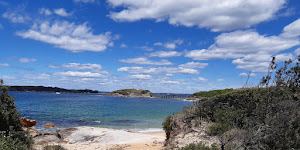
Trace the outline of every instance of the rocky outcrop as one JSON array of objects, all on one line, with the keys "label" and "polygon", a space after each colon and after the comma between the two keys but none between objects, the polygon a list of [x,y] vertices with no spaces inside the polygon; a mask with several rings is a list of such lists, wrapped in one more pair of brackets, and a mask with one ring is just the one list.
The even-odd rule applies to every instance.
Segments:
[{"label": "rocky outcrop", "polygon": [[114,91],[107,95],[105,96],[118,97],[137,97],[148,98],[152,97],[153,93],[148,90],[136,89],[124,89],[120,90]]},{"label": "rocky outcrop", "polygon": [[48,128],[52,127],[56,127],[57,126],[51,123],[46,123],[48,124],[43,125]]},{"label": "rocky outcrop", "polygon": [[31,127],[36,125],[37,121],[36,120],[32,120],[24,118],[20,118],[21,124],[22,126],[27,127]]},{"label": "rocky outcrop", "polygon": [[165,142],[165,146],[169,149],[174,149],[186,146],[187,145],[192,143],[196,143],[200,142],[206,145],[207,146],[212,146],[210,145],[215,144],[219,145],[220,143],[219,138],[216,136],[209,136],[206,131],[207,131],[210,124],[210,123],[203,121],[201,121],[197,122],[186,117],[180,114],[176,114],[171,117],[170,125],[172,128],[169,137]]}]

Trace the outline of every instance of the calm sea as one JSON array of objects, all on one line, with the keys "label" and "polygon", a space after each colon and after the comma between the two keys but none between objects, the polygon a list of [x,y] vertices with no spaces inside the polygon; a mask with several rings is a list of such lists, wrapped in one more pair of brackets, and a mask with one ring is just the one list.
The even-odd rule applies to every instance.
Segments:
[{"label": "calm sea", "polygon": [[62,93],[60,94],[50,93],[18,92],[10,92],[10,96],[15,96],[15,102],[22,116],[31,119],[37,120],[38,122],[35,128],[42,131],[47,129],[42,127],[44,123],[52,123],[58,126],[51,130],[55,130],[58,128],[66,128],[78,126],[90,126],[129,130],[142,132],[145,131],[158,131],[162,130],[162,123],[167,116],[173,113],[180,111],[183,107],[192,105],[192,102],[179,100],[169,99],[143,98],[133,98],[111,97],[105,97],[94,94],[84,94]]}]

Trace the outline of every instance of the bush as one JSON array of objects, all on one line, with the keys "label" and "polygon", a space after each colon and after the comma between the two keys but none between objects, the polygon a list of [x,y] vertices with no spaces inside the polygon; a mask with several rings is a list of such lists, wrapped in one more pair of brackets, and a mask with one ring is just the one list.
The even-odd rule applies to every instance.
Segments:
[{"label": "bush", "polygon": [[8,95],[8,88],[3,86],[3,80],[0,80],[0,130],[1,134],[0,135],[1,140],[0,141],[0,145],[5,147],[11,144],[13,144],[8,147],[13,147],[10,149],[14,149],[14,148],[22,150],[29,149],[32,147],[33,141],[30,135],[25,131],[23,131],[20,121],[20,115],[14,103],[14,98]]},{"label": "bush", "polygon": [[166,134],[166,138],[169,139],[170,135],[171,130],[172,132],[171,118],[173,116],[169,115],[162,124],[164,130]]},{"label": "bush", "polygon": [[203,145],[205,144],[199,143],[192,143],[184,147],[177,149],[180,150],[218,150],[217,146],[216,144],[212,144],[211,148],[207,146]]},{"label": "bush", "polygon": [[208,134],[212,136],[214,136],[221,135],[227,131],[228,131],[232,128],[229,124],[225,123],[215,123],[211,125],[210,124]]},{"label": "bush", "polygon": [[46,145],[43,150],[68,150],[66,149],[60,145]]}]

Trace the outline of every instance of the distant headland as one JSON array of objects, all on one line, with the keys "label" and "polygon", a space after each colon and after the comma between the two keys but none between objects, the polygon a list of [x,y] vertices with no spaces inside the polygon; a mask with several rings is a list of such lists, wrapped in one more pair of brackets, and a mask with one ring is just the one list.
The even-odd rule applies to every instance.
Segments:
[{"label": "distant headland", "polygon": [[120,97],[141,97],[148,98],[153,97],[153,93],[148,90],[138,89],[120,89],[122,90],[117,90],[110,93],[104,96]]},{"label": "distant headland", "polygon": [[55,92],[64,93],[109,93],[107,92],[101,92],[96,90],[84,89],[67,89],[55,87],[36,86],[8,86],[9,90],[13,92],[44,92],[57,93]]}]

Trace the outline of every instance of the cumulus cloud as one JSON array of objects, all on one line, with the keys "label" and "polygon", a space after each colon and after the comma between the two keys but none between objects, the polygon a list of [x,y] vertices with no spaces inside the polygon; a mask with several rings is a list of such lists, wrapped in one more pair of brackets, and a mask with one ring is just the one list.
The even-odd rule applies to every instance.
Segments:
[{"label": "cumulus cloud", "polygon": [[180,82],[179,81],[169,80],[163,80],[159,82],[161,83],[174,84],[179,84]]},{"label": "cumulus cloud", "polygon": [[168,57],[172,57],[181,56],[181,53],[176,51],[155,51],[157,52],[150,53],[149,56],[152,57],[161,57],[159,58]]},{"label": "cumulus cloud", "polygon": [[66,63],[68,64],[56,65],[50,65],[47,67],[52,68],[64,68],[68,69],[83,70],[87,70],[100,73],[109,73],[107,72],[102,70],[102,66],[98,64],[93,64],[87,63],[89,64],[72,63]]},{"label": "cumulus cloud", "polygon": [[154,61],[147,59],[149,58],[143,57],[136,57],[138,58],[127,59],[123,59],[119,60],[120,62],[127,63],[135,64],[146,65],[173,65],[172,63],[165,59],[163,59],[159,61]]},{"label": "cumulus cloud", "polygon": [[187,68],[177,67],[179,68],[173,67],[150,67],[146,68],[142,67],[122,67],[117,69],[118,72],[126,72],[134,74],[199,74],[199,72],[195,69]]},{"label": "cumulus cloud", "polygon": [[5,63],[0,63],[0,67],[6,67],[11,66],[9,64]]},{"label": "cumulus cloud", "polygon": [[66,72],[56,72],[54,75],[66,76],[71,77],[75,77],[88,78],[92,78],[103,77],[105,76],[99,73],[85,72],[72,71],[68,71]]},{"label": "cumulus cloud", "polygon": [[188,68],[197,68],[201,69],[205,68],[208,64],[209,63],[206,63],[192,62],[194,61],[183,64],[179,65],[179,67]]},{"label": "cumulus cloud", "polygon": [[286,37],[292,38],[295,37],[299,37],[300,35],[300,19],[297,20],[288,25],[284,27],[283,32],[281,35],[281,36]]},{"label": "cumulus cloud", "polygon": [[102,34],[95,35],[91,32],[91,28],[87,26],[87,23],[82,24],[78,25],[65,21],[58,21],[52,24],[46,21],[39,24],[34,24],[29,30],[25,31],[17,32],[17,35],[28,39],[32,39],[54,45],[56,47],[68,50],[74,52],[90,51],[99,52],[104,51],[107,47],[110,42],[111,44],[111,35],[109,32]]},{"label": "cumulus cloud", "polygon": [[[10,20],[11,22],[16,23],[25,23],[31,20],[31,18],[29,16],[25,15],[24,14],[17,11],[14,11],[10,12],[9,11],[5,12],[2,16],[2,17]],[[24,15],[21,15],[22,14]]]},{"label": "cumulus cloud", "polygon": [[218,82],[223,82],[225,80],[223,79],[217,79]]},{"label": "cumulus cloud", "polygon": [[199,81],[207,81],[209,80],[203,77],[198,77],[198,78],[194,80]]},{"label": "cumulus cloud", "polygon": [[282,54],[279,54],[274,57],[276,58],[275,61],[278,62],[282,62],[290,60],[290,59],[293,60],[296,58],[295,55],[294,55],[291,53],[286,53]]},{"label": "cumulus cloud", "polygon": [[120,48],[127,48],[127,45],[126,44],[122,44],[121,43]]},{"label": "cumulus cloud", "polygon": [[76,3],[81,3],[79,2],[84,3],[94,3],[96,1],[94,0],[72,0]]},{"label": "cumulus cloud", "polygon": [[[232,63],[237,65],[237,68],[247,70],[254,72],[266,72],[270,61],[272,60],[272,56],[277,56],[275,55],[282,51],[287,50],[300,44],[299,38],[293,37],[293,38],[280,35],[278,36],[271,36],[261,35],[255,31],[251,30],[241,31],[239,30],[234,32],[224,33],[221,34],[215,38],[215,43],[207,49],[193,50],[186,53],[185,57],[191,58],[195,60],[227,59],[229,58],[234,59]],[[277,62],[283,61],[284,57],[291,58],[293,57],[292,54],[277,55],[278,58]]]},{"label": "cumulus cloud", "polygon": [[300,48],[299,48],[295,50],[294,52],[298,57],[300,54]]},{"label": "cumulus cloud", "polygon": [[145,51],[153,51],[153,48],[147,46],[143,46],[141,47],[137,47]]},{"label": "cumulus cloud", "polygon": [[170,49],[171,50],[176,49],[177,45],[181,45],[183,42],[183,40],[174,40],[173,42],[169,42],[165,43],[160,42],[154,43],[154,46],[162,46],[166,48],[166,49]]},{"label": "cumulus cloud", "polygon": [[0,29],[3,29],[3,25],[1,23],[0,25]]},{"label": "cumulus cloud", "polygon": [[131,22],[143,19],[151,19],[156,20],[156,22],[168,20],[169,24],[176,25],[181,25],[189,27],[196,26],[200,28],[208,28],[215,32],[233,30],[242,28],[246,28],[270,19],[275,16],[276,12],[282,8],[286,1],[287,0],[254,0],[256,1],[250,0],[212,0],[208,1],[190,0],[165,1],[157,0],[142,1],[138,0],[108,0],[109,4],[114,7],[119,7],[122,9],[117,12],[110,12],[110,18],[116,21],[126,21]]},{"label": "cumulus cloud", "polygon": [[63,17],[67,17],[71,15],[71,13],[67,13],[65,9],[63,8],[57,8],[59,9],[54,9],[54,13],[58,15]]},{"label": "cumulus cloud", "polygon": [[151,75],[137,74],[135,75],[131,75],[130,78],[139,79],[152,79],[152,76]]},{"label": "cumulus cloud", "polygon": [[38,60],[37,59],[31,58],[22,58],[18,59],[19,62],[24,63],[34,62]]},{"label": "cumulus cloud", "polygon": [[41,8],[39,11],[40,14],[48,16],[52,14],[52,13],[49,9],[45,8]]},{"label": "cumulus cloud", "polygon": [[244,73],[240,73],[239,76],[248,76],[249,74],[250,77],[254,76],[258,76],[254,73],[249,73],[251,74]]}]

